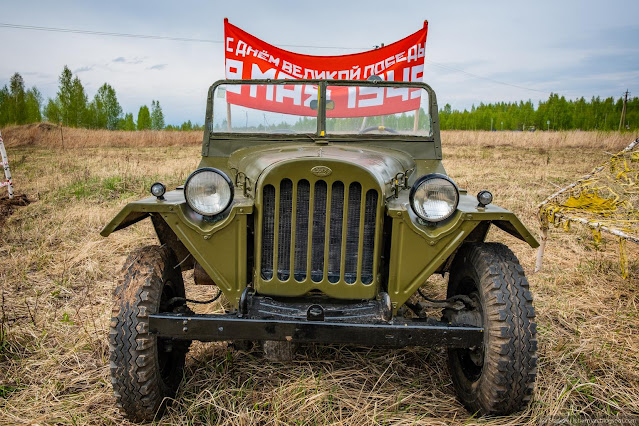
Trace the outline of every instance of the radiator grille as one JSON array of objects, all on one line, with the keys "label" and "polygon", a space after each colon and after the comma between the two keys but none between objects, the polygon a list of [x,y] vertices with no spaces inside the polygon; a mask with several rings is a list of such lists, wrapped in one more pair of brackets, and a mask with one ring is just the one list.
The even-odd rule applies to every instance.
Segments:
[{"label": "radiator grille", "polygon": [[359,182],[347,183],[336,181],[329,185],[324,179],[311,183],[307,179],[293,183],[290,179],[283,179],[277,188],[273,185],[266,185],[263,190],[261,260],[261,277],[268,281],[275,277],[282,282],[289,281],[292,274],[293,281],[304,282],[309,279],[313,282],[327,281],[334,284],[341,282],[371,284],[374,280],[374,260],[378,203],[378,192],[373,189],[364,192]]}]

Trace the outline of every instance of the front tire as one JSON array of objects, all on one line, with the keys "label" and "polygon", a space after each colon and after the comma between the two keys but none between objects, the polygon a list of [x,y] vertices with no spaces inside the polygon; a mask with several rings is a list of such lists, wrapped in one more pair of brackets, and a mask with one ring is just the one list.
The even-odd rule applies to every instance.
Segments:
[{"label": "front tire", "polygon": [[448,349],[448,363],[451,376],[458,398],[470,412],[485,415],[507,415],[524,408],[531,400],[536,376],[537,348],[535,314],[528,282],[516,256],[505,246],[496,242],[465,245],[456,256],[450,271],[448,297],[466,295],[476,302],[476,316],[484,329],[484,342],[480,347],[465,349]]},{"label": "front tire", "polygon": [[157,338],[149,333],[149,314],[170,311],[169,301],[176,297],[185,298],[184,285],[181,272],[174,254],[168,247],[148,246],[139,249],[130,254],[123,267],[119,283],[114,292],[114,301],[110,329],[110,341],[111,380],[118,406],[128,419],[135,422],[152,420],[161,415],[166,405],[167,398],[173,398],[182,379],[185,357],[189,343]]}]

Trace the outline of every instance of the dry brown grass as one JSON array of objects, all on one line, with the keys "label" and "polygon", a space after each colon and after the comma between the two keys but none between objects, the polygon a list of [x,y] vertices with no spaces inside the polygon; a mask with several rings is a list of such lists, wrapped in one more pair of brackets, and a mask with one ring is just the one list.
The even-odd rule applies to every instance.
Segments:
[{"label": "dry brown grass", "polygon": [[[121,131],[93,130],[62,127],[49,123],[38,123],[27,125],[9,127],[1,130],[7,147],[21,147],[25,146],[40,147],[75,148],[108,147],[146,147],[169,146],[199,146],[202,141],[202,131],[181,132],[171,131]],[[453,130],[442,132],[442,138],[447,146],[467,145],[488,147],[501,146],[553,149],[557,147],[570,148],[588,148],[608,150],[622,149],[632,140],[639,136],[637,131],[628,133],[608,132],[563,131],[555,132],[499,132]]]},{"label": "dry brown grass", "polygon": [[555,149],[560,148],[585,148],[616,152],[622,149],[639,136],[639,131],[623,133],[615,132],[590,132],[574,130],[570,131],[559,131],[513,132],[463,131],[451,130],[442,132],[442,139],[445,146],[451,146],[464,145],[487,148],[509,146],[523,148]]},{"label": "dry brown grass", "polygon": [[78,128],[68,128],[49,123],[38,123],[27,125],[9,127],[1,130],[6,147],[17,147],[30,146],[34,147],[77,148],[108,147],[144,147],[167,146],[199,146],[202,142],[202,131],[196,131],[181,132],[175,131],[125,131],[93,130]]},{"label": "dry brown grass", "polygon": [[[595,248],[589,232],[577,229],[571,233],[552,230],[543,273],[531,275],[536,253],[526,245],[498,231],[491,231],[490,239],[506,242],[517,253],[530,279],[538,315],[540,363],[534,401],[526,411],[510,417],[474,420],[455,399],[442,350],[419,348],[392,350],[311,345],[301,349],[296,361],[288,365],[266,363],[259,352],[235,352],[222,343],[194,344],[187,360],[187,373],[176,400],[161,423],[170,424],[224,423],[229,424],[470,424],[474,423],[507,424],[537,423],[551,416],[639,416],[639,249],[629,244],[630,280],[620,278],[616,241],[606,240]],[[3,337],[0,346],[0,424],[33,423],[62,423],[66,424],[125,423],[116,410],[109,379],[107,338],[110,310],[110,297],[116,275],[127,253],[137,246],[154,243],[152,227],[146,221],[102,239],[97,233],[128,200],[144,196],[150,182],[158,178],[171,186],[180,185],[199,160],[199,145],[195,142],[190,147],[87,148],[67,149],[24,146],[9,148],[16,189],[34,201],[16,211],[0,230],[0,281],[2,296]],[[513,210],[536,232],[536,205],[552,191],[591,170],[609,152],[628,143],[631,137],[582,133],[565,135],[566,146],[530,133],[497,133],[449,132],[444,135],[445,165],[452,178],[473,193],[484,188],[493,190],[496,203]],[[446,281],[433,279],[426,285],[432,294],[442,296]],[[189,287],[190,295],[204,298],[215,290]],[[221,311],[224,302],[218,302],[206,311]],[[192,136],[169,133],[182,142]],[[84,130],[86,142],[98,137]]]}]

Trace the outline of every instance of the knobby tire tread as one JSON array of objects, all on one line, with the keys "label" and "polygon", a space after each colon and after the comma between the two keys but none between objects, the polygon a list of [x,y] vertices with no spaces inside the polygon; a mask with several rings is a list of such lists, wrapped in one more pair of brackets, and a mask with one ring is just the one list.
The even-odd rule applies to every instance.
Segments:
[{"label": "knobby tire tread", "polygon": [[[165,397],[173,397],[180,379],[165,383],[160,374],[157,351],[158,347],[157,338],[149,333],[148,314],[158,313],[162,292],[162,285],[165,279],[170,279],[178,292],[185,293],[180,270],[173,267],[177,262],[174,255],[168,247],[148,246],[139,249],[130,254],[124,264],[118,284],[114,291],[114,301],[109,335],[111,380],[118,407],[130,421],[145,421],[152,420],[160,415],[165,406]],[[174,350],[178,351],[177,373],[171,377],[181,377],[184,359],[188,346],[177,346]]]},{"label": "knobby tire tread", "polygon": [[462,402],[470,412],[492,415],[504,415],[519,411],[529,403],[533,394],[537,363],[537,334],[532,295],[522,267],[510,249],[500,243],[482,243],[465,246],[456,257],[451,273],[449,288],[449,297],[454,294],[466,276],[473,275],[479,279],[478,286],[483,298],[485,337],[485,346],[483,370],[479,379],[468,388],[460,392],[459,386],[464,387],[466,383],[460,377],[459,365],[453,361],[455,351],[449,351],[449,365],[455,386]]}]

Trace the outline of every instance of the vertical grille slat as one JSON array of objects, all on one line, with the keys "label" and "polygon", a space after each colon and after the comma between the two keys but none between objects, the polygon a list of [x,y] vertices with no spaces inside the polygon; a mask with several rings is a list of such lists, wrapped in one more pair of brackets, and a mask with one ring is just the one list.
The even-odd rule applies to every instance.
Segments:
[{"label": "vertical grille slat", "polygon": [[270,280],[273,276],[273,253],[274,249],[273,244],[274,233],[275,203],[275,188],[271,185],[264,186],[263,195],[263,208],[262,231],[262,237],[264,242],[271,242],[269,243],[262,244],[261,267],[261,274],[263,279]]},{"label": "vertical grille slat", "polygon": [[305,281],[307,274],[307,267],[308,233],[310,190],[310,183],[306,180],[300,180],[297,186],[297,206],[296,217],[295,240],[294,269],[294,278],[298,281]]},{"label": "vertical grille slat", "polygon": [[283,179],[280,184],[279,211],[279,228],[278,233],[279,237],[278,252],[278,262],[277,275],[279,280],[284,281],[288,280],[290,276],[290,257],[291,241],[292,201],[292,181],[288,179]]},{"label": "vertical grille slat", "polygon": [[351,284],[355,283],[357,279],[358,252],[359,242],[360,210],[362,186],[358,183],[352,183],[349,187],[348,212],[347,223],[347,234],[345,251],[346,257],[344,278],[346,283]]},{"label": "vertical grille slat", "polygon": [[340,277],[342,238],[342,227],[344,199],[344,184],[338,181],[332,184],[331,199],[330,224],[329,237],[328,268],[328,280],[332,283],[337,283]]},{"label": "vertical grille slat", "polygon": [[375,242],[379,197],[376,189],[363,189],[362,183],[335,181],[328,184],[323,180],[311,181],[303,179],[294,183],[289,179],[282,179],[276,186],[268,184],[264,187],[262,205],[261,278],[268,281],[275,279],[281,282],[289,281],[294,286],[298,282],[322,282],[369,285],[375,281]]},{"label": "vertical grille slat", "polygon": [[361,280],[363,284],[369,284],[373,282],[374,274],[373,268],[374,260],[373,256],[375,239],[375,229],[377,209],[377,192],[373,190],[369,190],[366,194],[364,222],[364,240],[362,258]]},{"label": "vertical grille slat", "polygon": [[323,280],[324,260],[325,226],[326,214],[327,192],[327,186],[325,181],[318,181],[315,185],[313,221],[311,268],[311,279],[316,282]]}]

